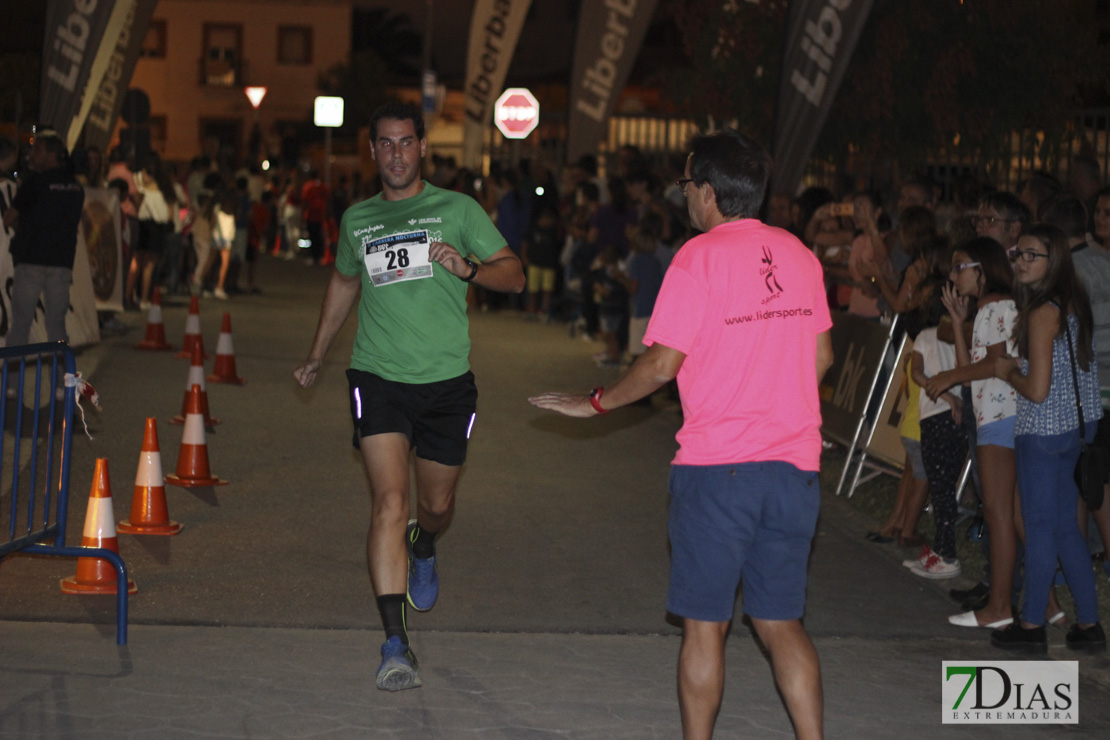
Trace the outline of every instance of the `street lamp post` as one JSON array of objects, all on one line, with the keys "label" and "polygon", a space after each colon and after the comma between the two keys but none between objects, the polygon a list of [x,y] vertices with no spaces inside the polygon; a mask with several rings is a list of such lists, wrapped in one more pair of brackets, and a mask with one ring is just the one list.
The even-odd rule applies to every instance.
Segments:
[{"label": "street lamp post", "polygon": [[[256,130],[261,141],[262,137],[259,120],[259,108],[269,89],[265,86],[245,86],[243,90],[251,105],[253,110],[251,138],[247,141],[252,142]],[[248,151],[248,156],[254,159],[254,152]],[[248,149],[250,149],[250,143],[248,143]],[[257,164],[256,161],[251,164]]]},{"label": "street lamp post", "polygon": [[314,115],[314,123],[319,127],[325,127],[325,185],[330,189],[331,183],[332,128],[343,125],[344,103],[343,98],[331,96],[319,96],[315,98]]},{"label": "street lamp post", "polygon": [[430,116],[436,112],[436,96],[437,78],[435,72],[432,68],[432,38],[434,22],[433,0],[426,0],[425,29],[423,43],[422,94],[422,110],[426,117]]}]

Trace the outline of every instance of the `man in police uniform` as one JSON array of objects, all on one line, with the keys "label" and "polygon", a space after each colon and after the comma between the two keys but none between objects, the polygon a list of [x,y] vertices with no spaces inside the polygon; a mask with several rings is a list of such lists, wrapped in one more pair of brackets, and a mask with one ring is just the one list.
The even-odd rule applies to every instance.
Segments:
[{"label": "man in police uniform", "polygon": [[[434,539],[451,519],[455,489],[473,422],[477,394],[468,360],[470,344],[465,299],[469,282],[496,291],[520,293],[525,283],[522,266],[477,202],[469,197],[433,186],[419,176],[427,145],[421,113],[415,106],[392,103],[377,109],[370,122],[372,153],[381,173],[383,193],[348,209],[342,219],[335,270],[328,285],[313,345],[306,361],[293,372],[298,384],[307,388],[313,383],[329,347],[357,300],[358,326],[348,377],[355,436],[370,478],[372,510],[368,544],[370,576],[387,636],[377,679],[377,688],[394,691],[420,686],[415,656],[409,646],[405,623],[405,603],[422,612],[432,607],[438,593]],[[417,516],[409,523],[409,474],[411,453],[416,457]]]},{"label": "man in police uniform", "polygon": [[28,161],[30,171],[21,184],[11,205],[4,215],[3,226],[14,231],[10,249],[14,267],[14,274],[11,289],[12,323],[6,338],[6,347],[27,344],[40,295],[44,300],[45,328],[48,342],[67,341],[65,321],[69,305],[69,294],[77,243],[77,233],[83,209],[84,191],[68,167],[68,153],[64,142],[55,130],[41,126],[36,130]]}]

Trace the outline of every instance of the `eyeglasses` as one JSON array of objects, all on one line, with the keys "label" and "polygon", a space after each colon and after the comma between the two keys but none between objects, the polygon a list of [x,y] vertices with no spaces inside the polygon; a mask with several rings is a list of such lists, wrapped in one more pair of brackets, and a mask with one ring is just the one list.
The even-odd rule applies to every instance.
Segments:
[{"label": "eyeglasses", "polygon": [[961,273],[964,269],[972,267],[980,266],[981,262],[966,262],[956,264],[951,268],[950,274]]},{"label": "eyeglasses", "polygon": [[1033,263],[1039,258],[1043,258],[1047,259],[1049,255],[1036,252],[1032,250],[1020,250],[1015,247],[1008,250],[1007,254],[1011,262],[1015,262],[1019,257],[1024,262],[1029,263]]},{"label": "eyeglasses", "polygon": [[1015,221],[1016,219],[991,216],[976,216],[971,219],[974,226],[992,226],[996,223],[1009,223]]},{"label": "eyeglasses", "polygon": [[693,178],[685,178],[681,179],[676,179],[675,184],[679,189],[685,197],[686,191],[686,186],[695,181]]}]

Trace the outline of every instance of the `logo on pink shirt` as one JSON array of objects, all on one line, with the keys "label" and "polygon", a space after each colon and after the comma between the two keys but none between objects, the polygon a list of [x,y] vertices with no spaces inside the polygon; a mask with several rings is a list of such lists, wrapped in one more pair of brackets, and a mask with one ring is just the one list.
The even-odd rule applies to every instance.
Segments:
[{"label": "logo on pink shirt", "polygon": [[776,266],[774,263],[772,253],[767,246],[763,246],[763,257],[761,262],[765,264],[765,267],[760,268],[760,275],[764,276],[765,284],[771,295],[760,301],[765,304],[780,296],[783,290],[775,275]]}]

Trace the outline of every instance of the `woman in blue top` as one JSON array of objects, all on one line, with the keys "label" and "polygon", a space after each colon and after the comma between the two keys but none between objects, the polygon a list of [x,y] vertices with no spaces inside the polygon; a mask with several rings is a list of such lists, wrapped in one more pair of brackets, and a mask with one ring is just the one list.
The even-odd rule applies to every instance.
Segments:
[{"label": "woman in blue top", "polygon": [[1009,383],[1019,392],[1015,433],[1015,455],[1026,537],[1025,590],[1021,620],[991,634],[995,647],[1043,652],[1047,649],[1044,617],[1057,562],[1061,563],[1076,605],[1077,621],[1065,637],[1068,648],[1094,650],[1105,648],[1105,635],[1098,619],[1096,590],[1087,545],[1079,530],[1076,512],[1078,493],[1073,474],[1081,447],[1077,398],[1082,402],[1085,436],[1092,441],[1098,419],[1102,416],[1092,334],[1093,319],[1088,296],[1074,270],[1068,242],[1062,230],[1041,223],[1028,228],[1010,254],[1015,261],[1015,299],[1019,312],[1014,331],[1021,360],[1004,356],[995,361],[995,374]]}]

